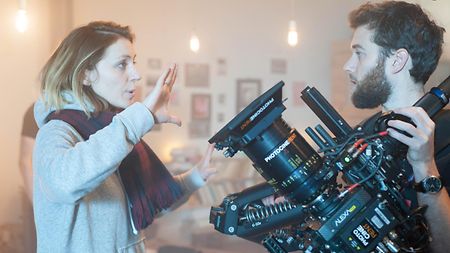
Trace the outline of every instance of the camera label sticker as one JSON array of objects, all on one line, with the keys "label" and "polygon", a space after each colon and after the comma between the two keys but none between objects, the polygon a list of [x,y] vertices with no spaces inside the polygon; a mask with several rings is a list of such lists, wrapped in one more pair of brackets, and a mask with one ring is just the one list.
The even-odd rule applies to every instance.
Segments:
[{"label": "camera label sticker", "polygon": [[363,220],[363,222],[358,225],[352,232],[353,236],[365,247],[369,245],[378,237],[378,233],[376,231],[372,226],[367,220]]},{"label": "camera label sticker", "polygon": [[377,215],[375,215],[371,218],[371,222],[379,229],[381,229],[384,225],[384,224]]},{"label": "camera label sticker", "polygon": [[390,221],[381,210],[380,208],[379,210],[378,206],[376,209],[375,207],[375,211],[385,223],[389,225],[390,223]]}]

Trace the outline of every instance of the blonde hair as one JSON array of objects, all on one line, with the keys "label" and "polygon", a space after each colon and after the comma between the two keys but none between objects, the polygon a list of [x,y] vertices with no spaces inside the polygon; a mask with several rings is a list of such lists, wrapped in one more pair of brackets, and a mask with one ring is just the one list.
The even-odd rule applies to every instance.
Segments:
[{"label": "blonde hair", "polygon": [[85,74],[87,70],[95,70],[95,66],[102,58],[107,48],[114,43],[120,38],[127,38],[132,44],[134,39],[134,35],[128,26],[121,26],[113,22],[96,21],[75,29],[63,40],[44,66],[41,72],[41,91],[43,95],[46,107],[53,107],[57,110],[61,110],[68,102],[64,97],[64,91],[70,91],[73,95],[74,99],[80,104],[84,112],[89,116],[92,114],[88,108],[90,105],[94,107],[94,112],[102,111],[110,107],[109,103],[95,93],[90,85],[83,85],[83,82],[86,78]]}]

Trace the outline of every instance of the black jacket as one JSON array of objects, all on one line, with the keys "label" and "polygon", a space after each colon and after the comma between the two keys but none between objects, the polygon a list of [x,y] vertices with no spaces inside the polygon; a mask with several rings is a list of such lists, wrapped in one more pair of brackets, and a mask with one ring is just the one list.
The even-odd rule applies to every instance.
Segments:
[{"label": "black jacket", "polygon": [[[435,123],[435,135],[434,146],[435,158],[436,164],[443,181],[445,187],[450,190],[450,110],[442,110],[432,118]],[[360,124],[363,128],[366,133],[370,134],[374,132],[374,126],[377,119],[381,116],[381,112],[378,112],[364,121]],[[408,171],[412,174],[413,172],[410,164],[407,162],[406,157],[397,157],[399,166],[405,166],[407,171]],[[417,204],[415,196],[413,197],[413,205]],[[410,196],[410,194],[405,194]]]}]

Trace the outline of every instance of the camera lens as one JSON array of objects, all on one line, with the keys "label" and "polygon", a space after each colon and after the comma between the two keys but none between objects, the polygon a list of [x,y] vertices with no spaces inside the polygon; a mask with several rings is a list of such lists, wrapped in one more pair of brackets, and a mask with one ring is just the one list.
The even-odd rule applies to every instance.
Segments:
[{"label": "camera lens", "polygon": [[280,117],[273,122],[270,126],[251,142],[242,149],[245,154],[253,161],[255,167],[262,176],[275,188],[280,191],[286,196],[295,202],[305,204],[317,196],[325,183],[322,179],[316,176],[319,170],[322,166],[322,161],[320,157],[301,135],[294,129],[293,129]]}]

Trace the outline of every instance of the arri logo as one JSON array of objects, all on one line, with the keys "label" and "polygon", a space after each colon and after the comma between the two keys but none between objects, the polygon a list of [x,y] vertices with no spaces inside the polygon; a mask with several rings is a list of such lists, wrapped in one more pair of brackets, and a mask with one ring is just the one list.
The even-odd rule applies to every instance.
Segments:
[{"label": "arri logo", "polygon": [[356,208],[356,206],[354,205],[352,205],[349,209],[345,210],[335,221],[335,227],[338,227]]}]

